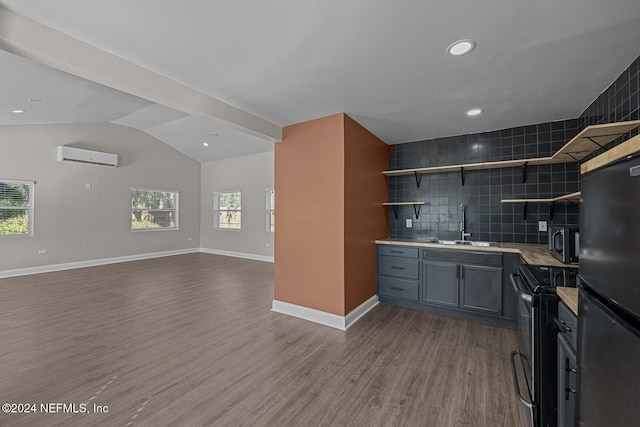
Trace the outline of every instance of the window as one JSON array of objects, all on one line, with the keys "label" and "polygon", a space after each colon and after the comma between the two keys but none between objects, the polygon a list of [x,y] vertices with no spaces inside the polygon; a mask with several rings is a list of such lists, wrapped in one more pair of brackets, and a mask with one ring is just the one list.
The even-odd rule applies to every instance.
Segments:
[{"label": "window", "polygon": [[221,229],[236,230],[241,229],[241,192],[218,192],[214,194],[214,229]]},{"label": "window", "polygon": [[266,232],[274,232],[275,226],[275,193],[274,189],[267,189],[266,192]]},{"label": "window", "polygon": [[178,229],[178,192],[174,191],[131,188],[131,231],[152,230],[167,230]]},{"label": "window", "polygon": [[33,235],[34,192],[34,181],[21,181],[0,179],[0,237],[7,236],[28,236]]}]

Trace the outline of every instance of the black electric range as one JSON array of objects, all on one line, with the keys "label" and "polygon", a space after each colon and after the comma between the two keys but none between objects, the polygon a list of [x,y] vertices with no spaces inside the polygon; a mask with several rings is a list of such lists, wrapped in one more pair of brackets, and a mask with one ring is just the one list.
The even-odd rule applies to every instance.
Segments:
[{"label": "black electric range", "polygon": [[[578,269],[569,267],[555,267],[525,264],[520,266],[516,274],[511,274],[511,283],[518,298],[518,348],[511,353],[511,358],[515,388],[519,400],[531,410],[532,426],[537,427],[552,427],[557,425],[556,381],[557,377],[556,357],[557,349],[557,330],[554,320],[557,316],[559,298],[556,293],[556,286],[577,287]],[[518,379],[517,358],[524,373],[524,382]]]}]

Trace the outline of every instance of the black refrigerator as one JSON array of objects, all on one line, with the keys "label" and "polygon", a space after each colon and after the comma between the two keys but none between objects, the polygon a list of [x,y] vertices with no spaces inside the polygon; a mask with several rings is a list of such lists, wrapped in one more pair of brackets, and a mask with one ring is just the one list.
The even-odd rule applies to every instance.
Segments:
[{"label": "black refrigerator", "polygon": [[581,184],[582,198],[580,218],[580,276],[578,314],[578,370],[576,418],[578,426],[599,427],[613,427],[640,426],[640,155],[634,155],[582,176]]}]

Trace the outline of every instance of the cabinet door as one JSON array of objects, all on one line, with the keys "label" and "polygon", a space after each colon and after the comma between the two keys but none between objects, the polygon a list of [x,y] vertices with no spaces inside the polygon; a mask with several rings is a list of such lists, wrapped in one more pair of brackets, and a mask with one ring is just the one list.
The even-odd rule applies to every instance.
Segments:
[{"label": "cabinet door", "polygon": [[423,264],[423,302],[435,303],[449,306],[458,307],[459,295],[459,264],[446,262],[432,261],[425,261]]},{"label": "cabinet door", "polygon": [[574,427],[574,417],[576,394],[576,381],[577,377],[576,368],[576,354],[570,347],[566,339],[560,334],[558,334],[557,357],[557,420],[558,427]]},{"label": "cabinet door", "polygon": [[502,311],[502,268],[480,266],[463,264],[461,267],[461,308],[493,314],[500,315]]}]

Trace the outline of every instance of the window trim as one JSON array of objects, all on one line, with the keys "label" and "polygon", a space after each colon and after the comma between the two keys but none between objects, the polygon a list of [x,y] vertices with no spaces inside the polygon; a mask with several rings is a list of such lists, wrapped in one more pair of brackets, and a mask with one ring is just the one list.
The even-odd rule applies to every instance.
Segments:
[{"label": "window trim", "polygon": [[28,238],[34,236],[34,231],[35,197],[35,189],[36,181],[30,180],[20,180],[0,178],[0,182],[11,184],[20,184],[29,186],[29,196],[28,205],[19,207],[15,206],[0,206],[0,210],[17,210],[24,209],[27,211],[28,219],[28,233],[24,234],[12,234],[0,235],[0,239]]},{"label": "window trim", "polygon": [[219,218],[219,214],[221,210],[219,208],[219,195],[222,194],[232,193],[236,193],[240,194],[240,208],[234,211],[242,213],[242,191],[238,190],[231,190],[227,191],[213,191],[213,229],[216,231],[231,231],[233,232],[242,231],[242,216],[238,228],[224,228],[220,227]]},{"label": "window trim", "polygon": [[[275,188],[268,188],[265,190],[266,204],[266,232],[273,234],[275,231],[275,222],[271,223],[272,211],[275,218]],[[271,193],[273,193],[273,205],[271,202]]]},{"label": "window trim", "polygon": [[179,230],[179,202],[180,190],[158,189],[135,187],[130,187],[130,195],[129,199],[130,205],[130,215],[133,215],[132,196],[133,191],[159,192],[166,193],[175,193],[175,209],[169,210],[163,210],[165,211],[174,212],[174,227],[143,228],[137,229],[132,228],[132,223],[130,219],[130,231],[134,233],[143,232],[170,231],[174,231]]}]

